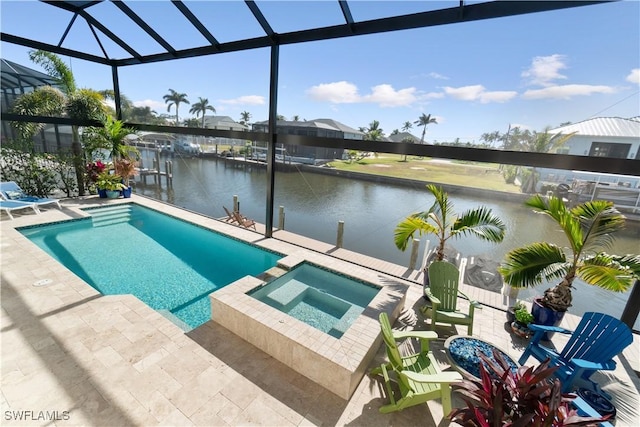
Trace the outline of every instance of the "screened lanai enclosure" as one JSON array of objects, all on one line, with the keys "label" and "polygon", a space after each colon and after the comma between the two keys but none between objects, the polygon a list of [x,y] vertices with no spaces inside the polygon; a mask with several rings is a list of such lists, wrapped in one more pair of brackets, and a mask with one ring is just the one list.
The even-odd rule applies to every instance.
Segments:
[{"label": "screened lanai enclosure", "polygon": [[[314,233],[314,224],[345,222],[354,229],[354,248],[363,251],[378,245],[369,228],[357,229],[377,205],[388,211],[377,219],[379,229],[390,228],[408,214],[426,208],[418,203],[372,204],[360,209],[348,209],[349,203],[361,197],[375,198],[373,187],[343,188],[305,176],[304,162],[284,164],[287,158],[313,159],[312,166],[321,166],[354,152],[372,156],[388,154],[474,165],[460,170],[460,185],[452,182],[446,188],[453,194],[470,195],[462,190],[478,173],[499,175],[503,167],[538,169],[542,183],[554,186],[572,179],[595,181],[588,174],[607,177],[612,185],[638,189],[640,178],[640,135],[635,135],[637,119],[626,128],[610,130],[616,139],[631,140],[622,156],[596,157],[588,149],[535,151],[495,144],[459,143],[453,134],[450,141],[427,141],[418,137],[398,139],[368,137],[366,123],[346,123],[331,119],[329,109],[314,117],[297,117],[305,105],[314,102],[310,89],[296,85],[296,76],[338,61],[348,68],[355,61],[367,63],[373,76],[382,62],[410,68],[413,55],[428,56],[433,49],[449,49],[448,57],[463,76],[471,76],[478,65],[464,61],[470,51],[502,52],[502,57],[517,56],[518,43],[533,43],[547,30],[543,25],[545,17],[561,15],[571,25],[552,29],[560,34],[580,30],[587,34],[592,22],[581,22],[580,9],[625,7],[621,1],[440,1],[378,2],[325,0],[316,2],[228,1],[98,1],[73,1],[2,2],[2,113],[3,139],[12,134],[8,122],[34,122],[46,124],[44,132],[35,139],[42,151],[55,150],[69,143],[65,135],[71,125],[84,126],[97,124],[58,117],[17,115],[10,109],[12,101],[23,92],[57,82],[28,62],[28,50],[43,50],[67,58],[81,86],[81,73],[90,74],[105,86],[91,89],[111,91],[115,116],[142,133],[167,134],[202,142],[231,141],[241,148],[252,147],[264,166],[240,177],[223,157],[174,160],[174,169],[196,184],[184,185],[174,182],[174,190],[139,188],[140,192],[213,216],[220,216],[222,205],[230,204],[230,194],[239,195],[244,213],[265,224],[265,237],[271,237],[278,226],[278,207],[290,200],[288,194],[299,193],[308,199],[295,201],[301,206],[286,206],[288,230],[332,243],[335,231]],[[176,104],[172,114],[137,115],[127,94],[147,84],[145,76],[164,76],[163,91],[174,87],[179,93],[181,80],[203,79],[202,93],[190,94],[191,104],[180,105],[183,116],[196,100],[227,84],[221,71],[240,74],[244,83],[235,89],[235,100],[220,100],[217,113],[203,113],[202,122],[181,123]],[[490,45],[479,45],[473,40],[458,38],[458,29],[467,25],[479,33],[498,26],[506,31]],[[262,111],[226,124],[217,119],[240,98],[250,109]],[[421,192],[425,204],[424,182],[430,179],[415,167],[406,178],[412,191]],[[487,123],[487,133],[501,125],[507,136],[512,129],[507,109],[496,110],[496,123]],[[335,94],[334,108],[358,108],[348,100],[349,82],[342,82],[343,92]],[[437,113],[437,94],[424,94],[422,106]],[[301,51],[318,54],[306,64],[296,60]],[[447,28],[447,38],[433,39],[433,28]],[[618,23],[601,21],[599,31],[608,31]],[[390,43],[406,56],[380,50]],[[632,235],[623,250],[631,252],[637,235]],[[295,21],[282,12],[283,4],[297,15]],[[498,183],[496,188],[481,188],[505,198]],[[164,93],[146,93],[147,99],[161,99]],[[486,253],[492,249],[455,248]],[[414,120],[423,112],[416,109],[408,119]],[[393,245],[393,234],[380,238]],[[381,105],[380,116],[393,105]],[[557,117],[557,124],[567,121],[567,117]],[[341,80],[332,74],[325,81]],[[460,123],[460,135],[464,135],[464,123]],[[401,88],[409,82],[395,82]],[[154,108],[165,110],[167,103]],[[512,202],[521,203],[520,194]],[[630,216],[640,212],[631,208]]]}]

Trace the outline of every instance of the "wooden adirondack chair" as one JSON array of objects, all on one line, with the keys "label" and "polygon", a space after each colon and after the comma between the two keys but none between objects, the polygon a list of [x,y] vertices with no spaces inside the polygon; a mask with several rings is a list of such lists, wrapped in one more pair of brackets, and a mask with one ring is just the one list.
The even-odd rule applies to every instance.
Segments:
[{"label": "wooden adirondack chair", "polygon": [[[448,416],[451,411],[451,390],[450,383],[462,380],[462,376],[456,372],[442,372],[437,362],[429,350],[429,341],[437,338],[437,333],[430,331],[410,331],[406,332],[392,331],[388,317],[386,313],[380,313],[379,320],[389,362],[381,365],[371,371],[371,375],[377,375],[382,374],[390,403],[381,407],[379,412],[386,413],[397,411],[435,399],[441,399],[444,416]],[[406,339],[404,338],[418,338],[420,343],[420,353],[402,356],[395,341]],[[396,377],[400,392],[400,397],[396,400],[392,390],[390,373]]]},{"label": "wooden adirondack chair", "polygon": [[[623,322],[606,314],[590,312],[584,314],[579,324],[573,332],[560,327],[536,325],[530,324],[530,328],[534,333],[525,351],[519,359],[519,363],[523,365],[531,355],[539,361],[551,358],[551,366],[559,366],[554,375],[559,378],[563,384],[563,392],[567,392],[576,388],[575,383],[580,380],[587,383],[590,388],[599,393],[603,393],[598,384],[588,378],[597,370],[615,370],[616,362],[612,359],[633,342],[632,332]],[[571,337],[560,353],[539,343],[546,332],[555,332],[567,334],[571,334]]]},{"label": "wooden adirondack chair", "polygon": [[[430,311],[431,323],[431,330],[435,329],[436,322],[452,324],[468,325],[467,334],[472,336],[473,330],[474,309],[481,308],[479,303],[471,300],[459,290],[459,269],[454,265],[445,261],[437,261],[430,264],[428,269],[429,279],[429,287],[425,287],[424,292],[425,296],[431,301],[431,306],[427,305],[423,306],[421,310],[427,317]],[[464,313],[457,309],[458,296],[462,296],[470,301],[468,313]]]}]

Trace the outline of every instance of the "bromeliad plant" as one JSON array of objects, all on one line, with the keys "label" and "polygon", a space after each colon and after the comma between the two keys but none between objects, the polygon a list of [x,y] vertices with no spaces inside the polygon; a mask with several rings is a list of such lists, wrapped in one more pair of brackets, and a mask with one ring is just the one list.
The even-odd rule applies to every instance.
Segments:
[{"label": "bromeliad plant", "polygon": [[449,416],[452,421],[464,426],[522,426],[548,426],[552,427],[569,426],[594,426],[610,417],[595,418],[581,417],[571,404],[576,395],[561,393],[561,384],[558,379],[550,380],[557,367],[550,367],[548,359],[536,367],[521,366],[514,373],[499,351],[493,351],[495,361],[480,352],[483,363],[480,364],[480,380],[468,376],[461,382],[452,384],[453,392],[459,394],[467,407],[454,409]]},{"label": "bromeliad plant", "polygon": [[506,227],[502,220],[493,214],[490,208],[484,207],[468,210],[458,217],[454,212],[454,205],[448,198],[447,193],[440,187],[430,184],[426,188],[435,196],[435,201],[429,210],[413,214],[403,220],[396,226],[394,240],[397,247],[402,251],[406,250],[407,244],[415,235],[432,234],[436,235],[438,239],[438,245],[436,251],[436,261],[443,261],[445,253],[445,245],[448,240],[470,234],[489,242],[500,243],[504,238]]},{"label": "bromeliad plant", "polygon": [[630,288],[636,279],[640,278],[640,255],[612,255],[604,252],[614,241],[614,233],[624,228],[625,218],[614,206],[612,202],[597,200],[585,202],[569,209],[560,198],[553,196],[547,198],[537,195],[524,203],[536,212],[547,215],[554,220],[568,241],[569,246],[565,249],[547,242],[538,242],[510,251],[498,271],[504,276],[505,282],[514,287],[533,287],[545,281],[560,279],[560,283],[544,292],[541,304],[555,311],[565,312],[572,304],[572,295],[571,291],[574,280],[578,278],[589,284],[617,292],[623,292]]}]

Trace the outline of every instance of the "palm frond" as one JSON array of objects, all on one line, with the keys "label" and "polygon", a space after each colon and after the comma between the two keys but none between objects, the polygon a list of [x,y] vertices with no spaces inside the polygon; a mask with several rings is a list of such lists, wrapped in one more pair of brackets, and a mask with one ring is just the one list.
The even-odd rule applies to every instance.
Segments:
[{"label": "palm frond", "polygon": [[581,254],[584,245],[583,234],[583,229],[578,218],[569,211],[563,201],[559,198],[554,196],[547,198],[537,194],[525,202],[526,205],[533,208],[536,212],[550,216],[559,225],[566,237],[570,246],[575,254]]},{"label": "palm frond", "polygon": [[543,242],[538,242],[530,245],[512,250],[506,256],[498,271],[503,275],[505,282],[514,287],[531,287],[540,284],[544,280],[550,280],[563,277],[569,269],[571,264],[567,262],[565,254],[558,246]]},{"label": "palm frond", "polygon": [[492,242],[501,242],[505,237],[506,227],[503,221],[492,213],[491,209],[484,206],[464,212],[455,222],[452,228],[452,235],[456,236],[461,235],[472,234],[484,240]]},{"label": "palm frond", "polygon": [[432,184],[425,186],[433,195],[435,199],[434,203],[428,211],[438,217],[437,221],[442,229],[447,229],[451,227],[455,216],[453,203],[449,201],[447,193],[442,188]]},{"label": "palm frond", "polygon": [[589,284],[597,286],[604,289],[616,292],[625,292],[631,287],[636,279],[640,278],[638,272],[640,269],[640,256],[628,256],[622,257],[602,253],[584,260],[584,262],[577,270],[577,275],[584,281]]},{"label": "palm frond", "polygon": [[614,239],[612,234],[620,230],[624,227],[625,217],[615,208],[613,202],[597,200],[586,202],[573,208],[571,212],[579,221],[583,230],[585,248],[606,248],[610,247]]},{"label": "palm frond", "polygon": [[394,241],[397,247],[402,251],[406,250],[407,245],[410,239],[413,239],[416,233],[419,235],[438,232],[438,228],[431,224],[423,216],[416,214],[406,218],[396,226],[394,233]]}]

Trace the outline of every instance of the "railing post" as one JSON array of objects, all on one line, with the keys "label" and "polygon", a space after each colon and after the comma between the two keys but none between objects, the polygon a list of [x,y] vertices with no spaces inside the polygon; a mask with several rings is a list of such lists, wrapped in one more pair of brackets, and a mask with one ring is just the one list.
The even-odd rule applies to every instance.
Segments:
[{"label": "railing post", "polygon": [[343,246],[344,223],[344,222],[345,221],[339,221],[338,224],[337,238],[336,247],[338,248],[342,248]]},{"label": "railing post", "polygon": [[239,196],[235,195],[233,197],[233,211],[235,212],[239,212],[239,204],[238,197]]},{"label": "railing post", "polygon": [[412,244],[412,248],[410,258],[409,269],[414,270],[417,262],[420,245],[420,240],[418,239],[413,239]]},{"label": "railing post", "polygon": [[279,210],[278,229],[280,230],[284,230],[285,218],[284,206],[279,206]]}]

